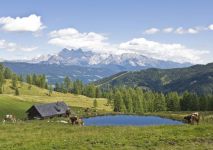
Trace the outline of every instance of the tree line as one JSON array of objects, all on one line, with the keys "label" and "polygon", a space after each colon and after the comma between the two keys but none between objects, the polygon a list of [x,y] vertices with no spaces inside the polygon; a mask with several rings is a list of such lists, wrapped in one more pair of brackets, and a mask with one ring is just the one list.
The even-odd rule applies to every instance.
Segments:
[{"label": "tree line", "polygon": [[81,80],[71,81],[69,77],[65,77],[63,82],[59,84],[60,83],[55,83],[55,91],[66,93],[72,93],[80,95],[84,95],[93,98],[108,98],[108,104],[113,106],[115,112],[128,112],[133,113],[146,112],[169,111],[196,111],[200,110],[202,111],[209,110],[213,110],[213,95],[198,95],[195,93],[184,92],[183,94],[179,94],[176,92],[170,92],[166,94],[152,91],[147,91],[140,88],[123,87],[104,90],[98,87],[93,84],[83,84]]},{"label": "tree line", "polygon": [[176,92],[162,93],[150,91],[145,91],[139,88],[117,88],[115,89],[108,91],[110,92],[105,93],[106,98],[108,98],[109,103],[111,103],[114,107],[114,111],[119,112],[140,113],[148,112],[169,111],[212,111],[213,109],[213,95],[198,95],[195,93],[184,92],[183,94],[179,94]]},{"label": "tree line", "polygon": [[54,90],[58,92],[67,93],[71,93],[79,95],[83,95],[93,98],[99,98],[103,97],[103,95],[101,89],[97,87],[93,84],[82,84],[84,83],[80,80],[70,81],[72,80],[68,77],[65,77],[63,82],[61,83],[56,83],[54,87]]}]

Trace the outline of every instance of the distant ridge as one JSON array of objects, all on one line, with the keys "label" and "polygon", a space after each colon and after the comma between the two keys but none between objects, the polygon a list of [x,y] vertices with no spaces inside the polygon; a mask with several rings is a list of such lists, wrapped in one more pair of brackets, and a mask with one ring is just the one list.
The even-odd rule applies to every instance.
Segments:
[{"label": "distant ridge", "polygon": [[212,94],[213,92],[213,63],[210,63],[206,65],[195,65],[187,68],[167,69],[157,69],[153,68],[145,70],[139,71],[122,72],[118,74],[96,81],[95,84],[104,88],[109,87],[129,86],[134,87],[139,87],[156,91],[162,92],[177,91],[181,93],[185,91],[195,92],[199,94]]}]

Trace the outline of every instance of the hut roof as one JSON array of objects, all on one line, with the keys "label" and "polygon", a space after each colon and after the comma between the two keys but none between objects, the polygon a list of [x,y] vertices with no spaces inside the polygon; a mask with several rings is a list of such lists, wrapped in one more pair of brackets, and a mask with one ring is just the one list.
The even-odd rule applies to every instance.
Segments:
[{"label": "hut roof", "polygon": [[48,117],[58,115],[65,114],[66,112],[69,108],[64,102],[57,102],[53,103],[43,104],[34,105],[29,109],[25,112],[30,112],[31,109],[34,108],[39,112],[42,117]]}]

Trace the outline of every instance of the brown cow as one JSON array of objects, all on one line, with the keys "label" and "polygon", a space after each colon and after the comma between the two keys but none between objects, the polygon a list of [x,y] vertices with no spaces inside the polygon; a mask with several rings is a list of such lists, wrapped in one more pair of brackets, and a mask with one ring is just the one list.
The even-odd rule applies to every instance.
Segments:
[{"label": "brown cow", "polygon": [[72,116],[74,117],[70,117],[71,124],[74,125],[84,125],[83,119],[81,118],[76,117],[78,116]]},{"label": "brown cow", "polygon": [[193,124],[196,122],[198,126],[200,118],[200,117],[198,112],[194,112],[196,113],[193,113],[190,115],[184,117],[184,119],[188,122],[186,123]]}]

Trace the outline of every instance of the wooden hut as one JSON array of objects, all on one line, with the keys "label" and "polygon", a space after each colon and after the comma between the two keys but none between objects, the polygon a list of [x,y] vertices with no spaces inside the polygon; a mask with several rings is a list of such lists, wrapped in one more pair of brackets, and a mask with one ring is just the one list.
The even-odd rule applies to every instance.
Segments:
[{"label": "wooden hut", "polygon": [[58,117],[65,116],[68,111],[70,110],[68,106],[63,102],[54,102],[56,103],[52,103],[42,104],[34,105],[31,107],[26,111],[28,118],[29,119],[43,119],[47,118]]}]

